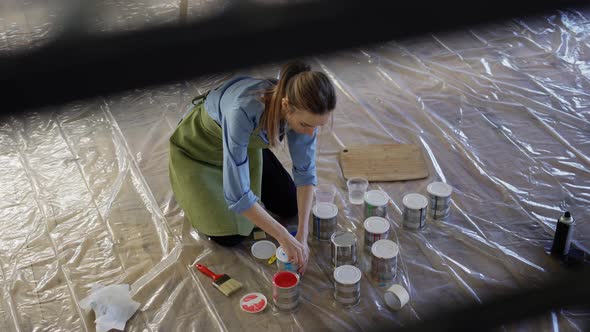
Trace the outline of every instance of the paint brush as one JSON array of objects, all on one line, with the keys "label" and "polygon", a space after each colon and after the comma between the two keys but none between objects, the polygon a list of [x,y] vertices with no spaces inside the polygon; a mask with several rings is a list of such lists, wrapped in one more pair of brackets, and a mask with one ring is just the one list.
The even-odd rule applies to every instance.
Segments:
[{"label": "paint brush", "polygon": [[197,263],[195,266],[199,271],[213,279],[213,286],[217,288],[221,292],[225,295],[228,296],[240,289],[243,286],[240,282],[232,278],[225,274],[216,274],[210,270],[206,266]]}]

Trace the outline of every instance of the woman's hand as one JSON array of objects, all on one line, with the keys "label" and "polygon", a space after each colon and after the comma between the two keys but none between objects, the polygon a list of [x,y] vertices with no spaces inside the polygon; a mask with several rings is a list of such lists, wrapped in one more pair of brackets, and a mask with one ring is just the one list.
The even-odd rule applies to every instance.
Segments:
[{"label": "woman's hand", "polygon": [[299,273],[303,274],[308,261],[309,255],[309,249],[306,242],[304,244],[290,234],[285,230],[281,238],[277,239],[279,243],[285,252],[288,257],[289,261],[298,265],[299,267]]},{"label": "woman's hand", "polygon": [[307,265],[309,261],[309,247],[307,243],[307,234],[303,234],[303,232],[298,232],[296,235],[296,239],[304,246],[305,250],[305,255],[308,259],[305,260],[305,263],[300,265],[299,271],[300,275],[304,275]]},{"label": "woman's hand", "polygon": [[306,227],[298,229],[298,234],[302,234],[300,240],[297,239],[288,232],[286,228],[269,215],[257,202],[249,209],[243,212],[242,214],[267,233],[277,240],[287,255],[290,262],[298,264],[300,273],[304,272],[309,256],[309,250],[306,239],[307,235],[307,229]]}]

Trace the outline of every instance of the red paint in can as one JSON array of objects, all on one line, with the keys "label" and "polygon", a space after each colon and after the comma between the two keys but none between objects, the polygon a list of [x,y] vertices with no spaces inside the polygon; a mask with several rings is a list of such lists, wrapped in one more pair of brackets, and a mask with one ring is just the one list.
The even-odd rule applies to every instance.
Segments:
[{"label": "red paint in can", "polygon": [[295,286],[298,282],[298,278],[297,277],[293,272],[287,271],[282,271],[277,273],[276,273],[273,278],[273,283],[277,286],[283,288],[287,288]]}]

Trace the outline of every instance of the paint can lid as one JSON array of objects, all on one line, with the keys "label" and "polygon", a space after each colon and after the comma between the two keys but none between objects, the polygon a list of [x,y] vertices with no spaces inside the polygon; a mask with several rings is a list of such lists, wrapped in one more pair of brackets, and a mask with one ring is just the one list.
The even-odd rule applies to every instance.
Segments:
[{"label": "paint can lid", "polygon": [[332,234],[331,239],[332,243],[336,246],[343,247],[353,246],[356,242],[356,236],[354,233],[345,231],[339,231]]},{"label": "paint can lid", "polygon": [[268,259],[274,255],[277,249],[275,244],[273,242],[265,240],[261,240],[256,242],[252,245],[251,250],[252,255],[258,259],[268,260]]},{"label": "paint can lid", "polygon": [[257,292],[252,292],[254,293],[249,293],[243,296],[240,301],[240,308],[244,311],[250,313],[258,313],[264,310],[267,305],[267,301],[266,297],[262,294]]},{"label": "paint can lid", "polygon": [[427,187],[427,190],[431,195],[439,197],[448,197],[451,195],[452,191],[452,187],[446,183],[436,181],[438,182],[434,182],[430,183]]},{"label": "paint can lid", "polygon": [[385,291],[384,295],[384,299],[387,305],[391,308],[395,310],[400,310],[409,300],[409,295],[405,288],[399,284],[395,284]]},{"label": "paint can lid", "polygon": [[416,193],[412,193],[405,195],[403,198],[403,203],[407,208],[414,209],[422,209],[427,207],[428,203],[428,201],[426,197],[420,194]]},{"label": "paint can lid", "polygon": [[338,209],[337,206],[331,203],[317,203],[313,208],[313,214],[317,217],[323,219],[328,219],[336,217],[338,213]]},{"label": "paint can lid", "polygon": [[355,284],[359,282],[361,278],[361,271],[357,267],[350,265],[341,265],[335,269],[333,274],[334,278],[337,282],[342,284],[349,285]]},{"label": "paint can lid", "polygon": [[395,257],[399,254],[399,249],[398,245],[394,242],[386,239],[376,241],[372,246],[371,249],[372,254],[377,258],[390,259]]},{"label": "paint can lid", "polygon": [[367,192],[366,193],[364,199],[366,203],[367,203],[374,206],[383,206],[387,204],[388,202],[388,197],[383,191],[379,190],[371,190]]},{"label": "paint can lid", "polygon": [[382,234],[388,231],[390,227],[390,225],[387,219],[381,217],[375,216],[366,219],[363,224],[365,230],[366,230],[371,233],[376,234]]}]

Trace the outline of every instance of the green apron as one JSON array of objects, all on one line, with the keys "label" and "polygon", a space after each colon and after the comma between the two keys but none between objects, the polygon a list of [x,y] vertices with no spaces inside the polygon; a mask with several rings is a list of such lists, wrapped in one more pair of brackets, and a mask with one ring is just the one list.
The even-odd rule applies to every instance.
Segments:
[{"label": "green apron", "polygon": [[[242,235],[246,236],[250,234],[255,225],[240,214],[230,211],[224,197],[223,186],[223,154],[222,129],[208,114],[204,106],[204,99],[201,99],[180,123],[170,139],[169,174],[172,186],[177,202],[183,209],[187,218],[198,231],[211,236]],[[262,149],[268,146],[258,134],[260,128],[256,128],[250,137],[247,154],[249,159],[250,183],[252,192],[259,198],[261,193],[262,163]]]}]

